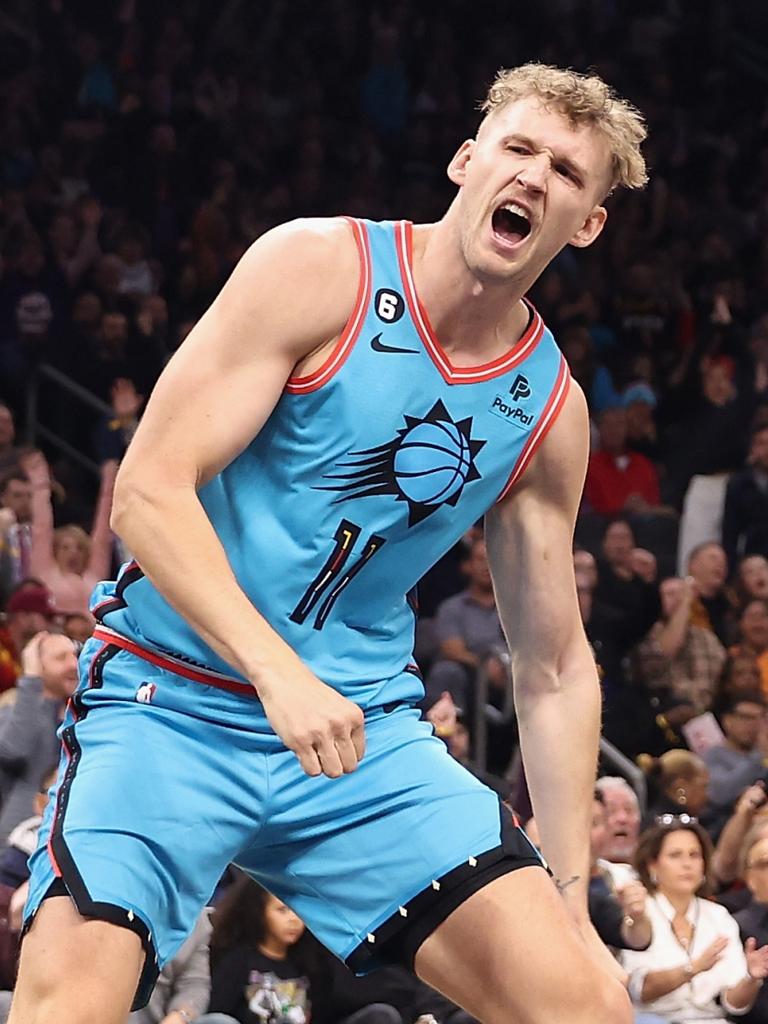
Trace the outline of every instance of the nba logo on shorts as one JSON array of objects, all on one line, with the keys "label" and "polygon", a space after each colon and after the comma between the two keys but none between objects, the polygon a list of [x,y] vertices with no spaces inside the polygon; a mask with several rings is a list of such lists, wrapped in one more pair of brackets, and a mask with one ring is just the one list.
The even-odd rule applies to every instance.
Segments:
[{"label": "nba logo on shorts", "polygon": [[135,698],[137,702],[147,704],[151,703],[157,690],[156,684],[152,683],[143,683],[137,690]]}]

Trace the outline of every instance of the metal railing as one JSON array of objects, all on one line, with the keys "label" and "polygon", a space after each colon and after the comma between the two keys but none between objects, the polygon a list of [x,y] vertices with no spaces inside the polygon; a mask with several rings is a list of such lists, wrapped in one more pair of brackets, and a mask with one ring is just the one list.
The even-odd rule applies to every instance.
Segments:
[{"label": "metal railing", "polygon": [[115,414],[109,405],[64,373],[47,363],[38,363],[30,376],[27,388],[26,409],[25,442],[34,447],[41,438],[91,473],[98,477],[101,470],[97,462],[74,446],[63,437],[39,421],[40,387],[43,380],[52,382],[68,395],[102,416],[112,418]]}]

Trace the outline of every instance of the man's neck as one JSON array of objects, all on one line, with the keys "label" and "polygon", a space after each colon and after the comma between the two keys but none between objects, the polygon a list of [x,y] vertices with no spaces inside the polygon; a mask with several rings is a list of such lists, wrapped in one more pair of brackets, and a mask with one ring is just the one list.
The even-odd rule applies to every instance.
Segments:
[{"label": "man's neck", "polygon": [[528,307],[521,301],[535,279],[481,281],[467,267],[460,245],[458,220],[453,207],[438,224],[417,227],[414,234],[413,270],[416,289],[442,347],[456,365],[477,365],[498,359],[515,344],[524,333],[530,316]]}]

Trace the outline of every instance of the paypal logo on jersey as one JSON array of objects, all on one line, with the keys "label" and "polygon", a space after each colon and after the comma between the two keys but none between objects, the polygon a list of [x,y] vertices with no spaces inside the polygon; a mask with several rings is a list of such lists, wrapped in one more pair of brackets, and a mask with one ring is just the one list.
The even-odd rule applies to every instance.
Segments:
[{"label": "paypal logo on jersey", "polygon": [[531,396],[532,392],[529,380],[522,374],[517,374],[509,390],[508,396],[496,395],[490,409],[494,414],[524,430],[528,429],[534,422],[534,413],[526,413],[523,407],[518,403],[526,401]]},{"label": "paypal logo on jersey", "polygon": [[534,418],[534,413],[526,414],[523,408],[519,405],[515,406],[509,404],[501,395],[497,395],[494,399],[490,409],[492,413],[524,430],[528,429],[533,424]]}]

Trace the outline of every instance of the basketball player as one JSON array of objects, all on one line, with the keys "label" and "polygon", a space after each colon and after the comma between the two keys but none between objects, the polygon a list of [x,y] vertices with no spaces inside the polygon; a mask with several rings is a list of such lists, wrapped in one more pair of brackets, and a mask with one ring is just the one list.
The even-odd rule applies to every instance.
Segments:
[{"label": "basketball player", "polygon": [[[478,136],[462,144],[447,169],[458,195],[437,225],[304,220],[278,227],[256,242],[163,374],[119,474],[113,524],[137,559],[95,592],[98,627],[83,653],[81,683],[62,726],[64,759],[33,863],[20,973],[10,1024],[117,1022],[147,998],[159,966],[175,954],[228,861],[235,861],[299,914],[322,941],[360,974],[387,962],[401,962],[487,1024],[628,1024],[630,1004],[587,920],[588,837],[599,727],[599,687],[579,617],[570,544],[587,461],[587,409],[550,334],[524,295],[561,248],[594,243],[607,220],[602,201],[614,187],[643,185],[642,120],[598,79],[533,64],[500,74],[490,91]],[[533,846],[491,792],[454,761],[414,708],[423,691],[411,654],[414,617],[407,595],[427,569],[483,514],[498,604],[512,654],[522,749],[550,877]]]}]

